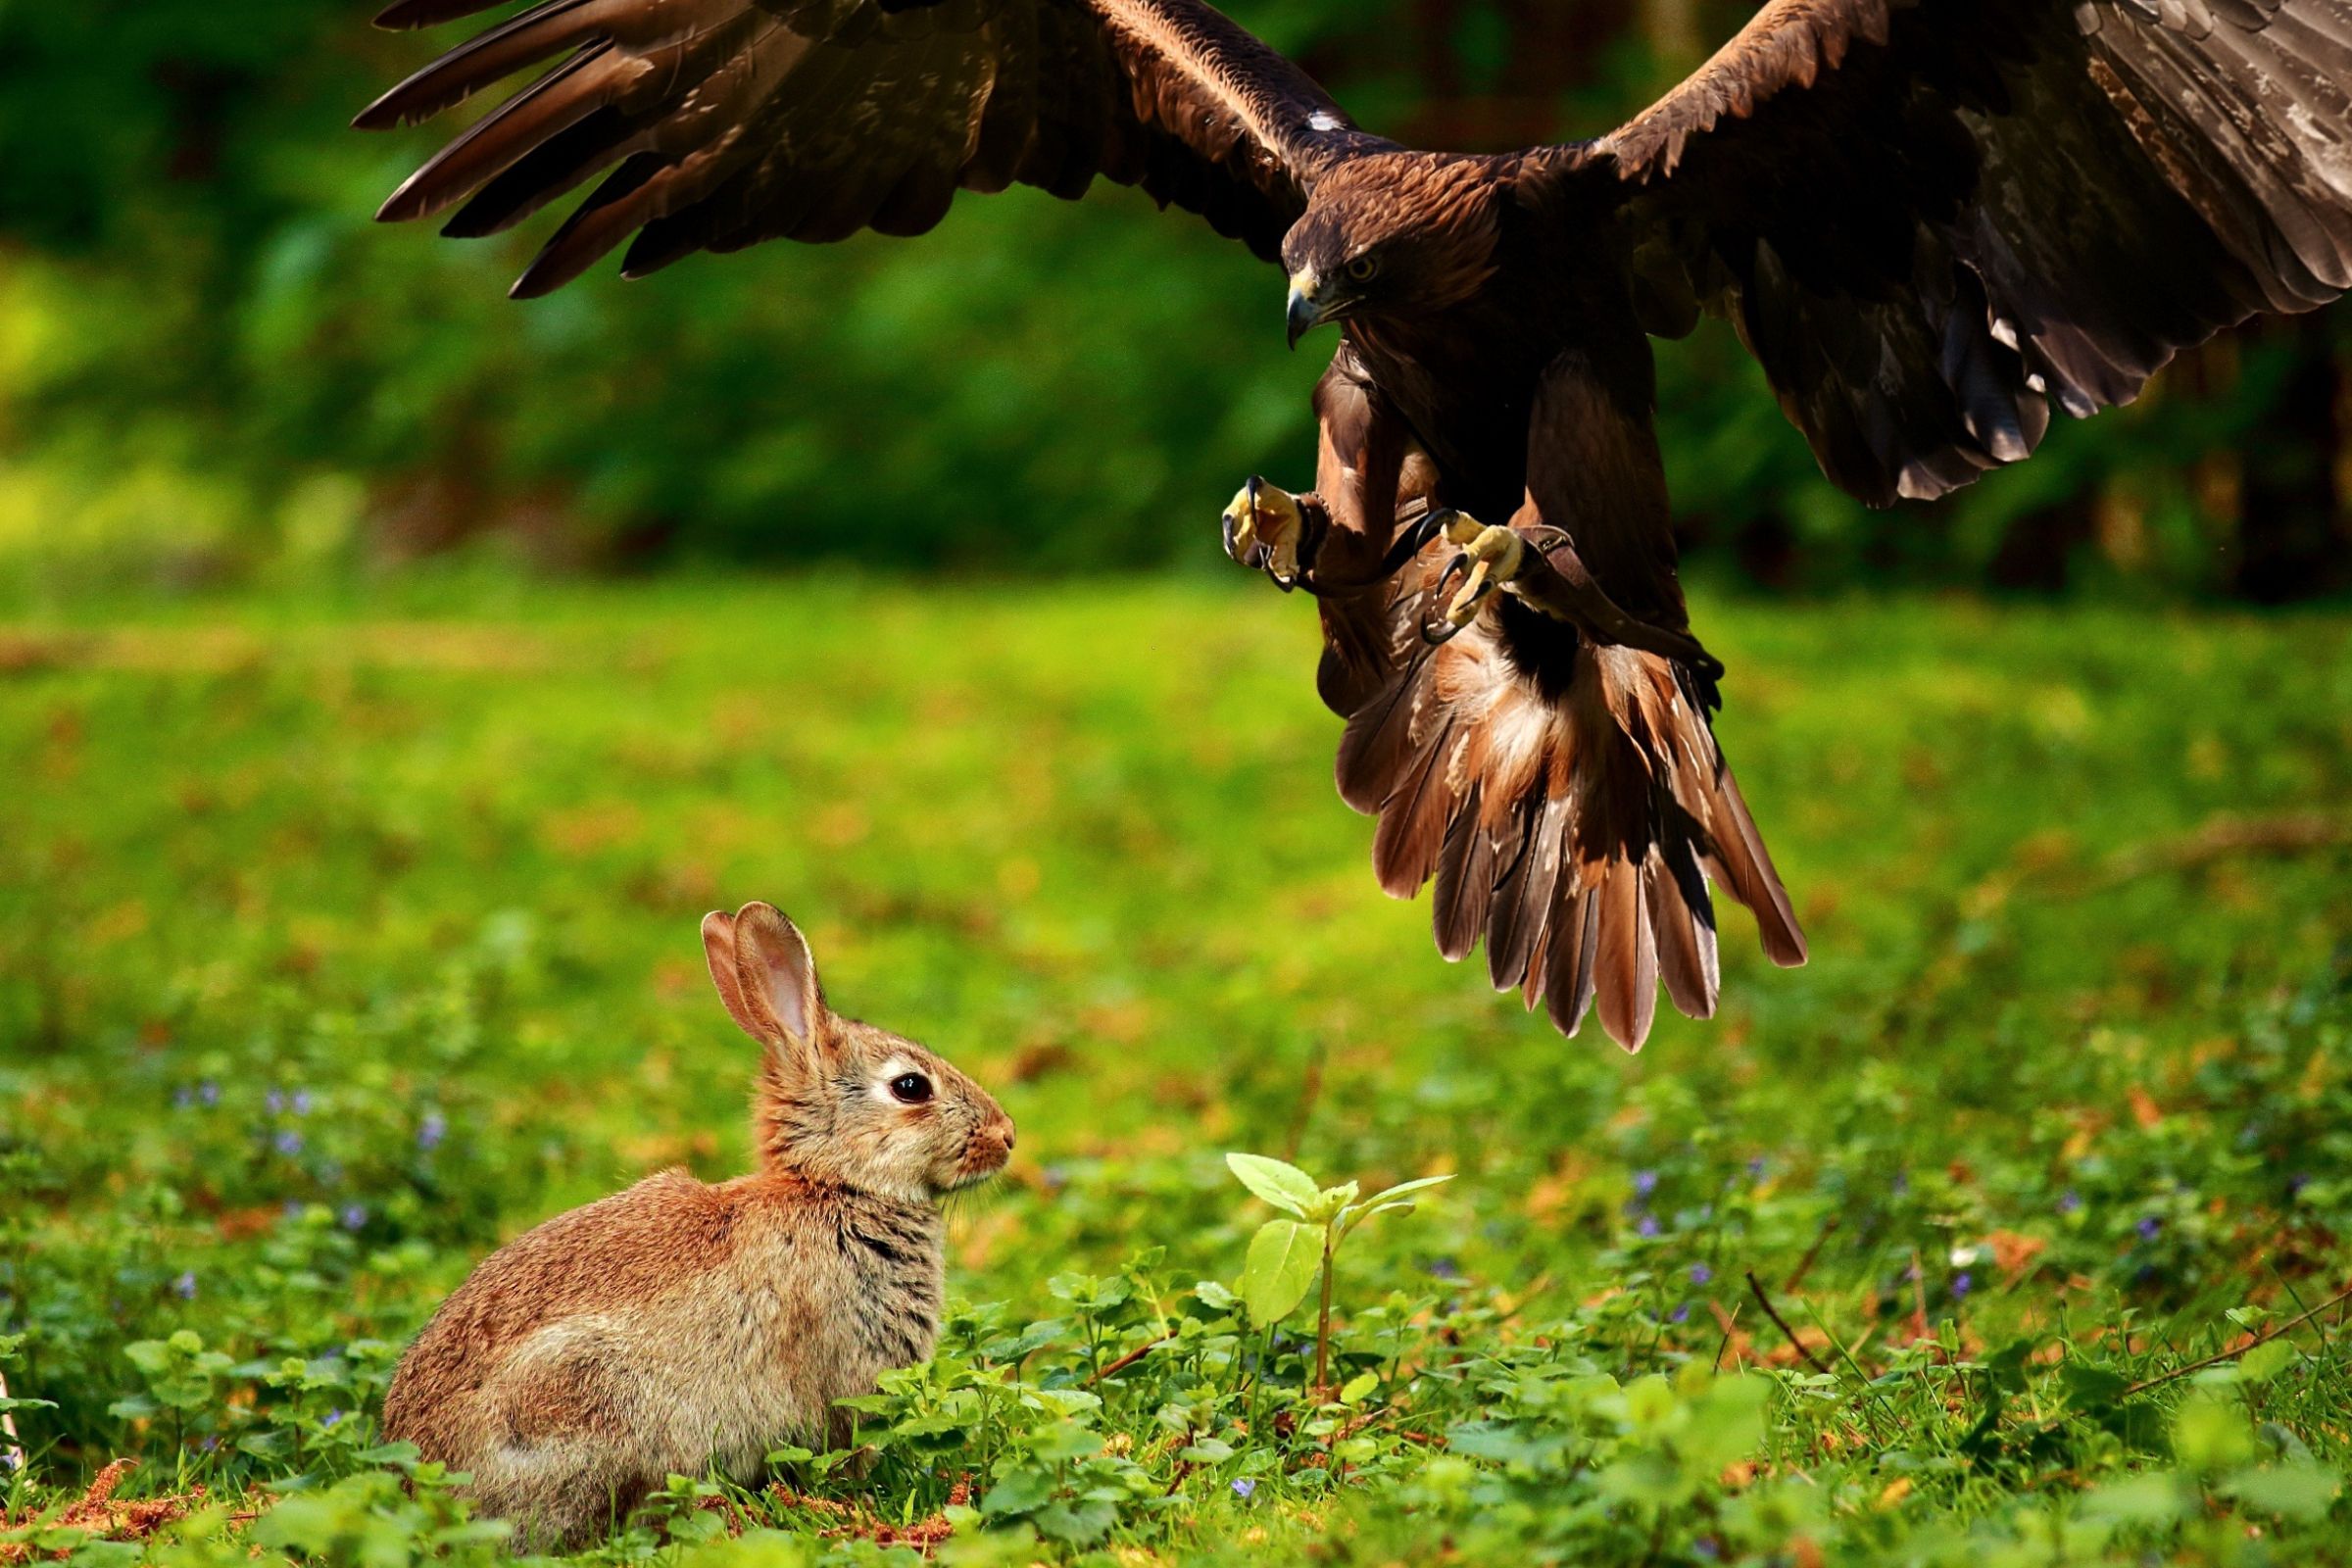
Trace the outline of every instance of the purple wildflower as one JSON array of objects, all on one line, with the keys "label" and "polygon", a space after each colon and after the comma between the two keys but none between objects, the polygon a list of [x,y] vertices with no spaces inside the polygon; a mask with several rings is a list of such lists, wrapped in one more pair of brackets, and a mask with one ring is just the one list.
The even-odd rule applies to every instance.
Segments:
[{"label": "purple wildflower", "polygon": [[322,1429],[332,1428],[340,1422],[344,1417],[345,1412],[339,1408],[332,1408],[321,1418],[320,1425]]},{"label": "purple wildflower", "polygon": [[198,1086],[197,1097],[201,1103],[208,1107],[217,1106],[220,1097],[220,1085],[212,1081],[205,1081]]},{"label": "purple wildflower", "polygon": [[1689,1271],[1689,1279],[1692,1285],[1704,1287],[1713,1279],[1713,1271],[1710,1265],[1704,1262],[1692,1264]]},{"label": "purple wildflower", "polygon": [[445,1117],[439,1110],[427,1110],[420,1120],[416,1135],[417,1146],[422,1150],[430,1151],[438,1147],[446,1136],[448,1125]]},{"label": "purple wildflower", "polygon": [[173,1091],[172,1102],[175,1108],[185,1110],[194,1104],[194,1092],[186,1086],[182,1086]]},{"label": "purple wildflower", "polygon": [[1654,1215],[1644,1214],[1637,1226],[1638,1234],[1643,1238],[1655,1238],[1660,1232],[1659,1222]]},{"label": "purple wildflower", "polygon": [[1691,1307],[1690,1302],[1685,1301],[1678,1304],[1669,1315],[1669,1321],[1678,1324],[1686,1322],[1690,1315]]},{"label": "purple wildflower", "polygon": [[1252,1496],[1257,1486],[1257,1481],[1250,1478],[1242,1478],[1231,1482],[1231,1489],[1235,1495],[1246,1500]]},{"label": "purple wildflower", "polygon": [[313,1101],[311,1093],[306,1089],[297,1089],[290,1098],[290,1106],[294,1114],[298,1116],[307,1115],[312,1108]]},{"label": "purple wildflower", "polygon": [[2079,1192],[2069,1188],[2059,1199],[2056,1206],[2059,1213],[2063,1215],[2071,1215],[2079,1211],[2082,1206],[2082,1200]]},{"label": "purple wildflower", "polygon": [[2136,1233],[2143,1242],[2153,1242],[2160,1235],[2162,1228],[2162,1221],[2154,1215],[2141,1217],[2135,1227]]},{"label": "purple wildflower", "polygon": [[1763,1154],[1757,1154],[1747,1161],[1747,1171],[1751,1180],[1761,1181],[1767,1171],[1767,1159]]},{"label": "purple wildflower", "polygon": [[192,1299],[196,1297],[198,1288],[196,1276],[191,1269],[183,1272],[173,1281],[172,1290],[181,1299]]},{"label": "purple wildflower", "polygon": [[1455,1259],[1448,1256],[1433,1260],[1428,1266],[1427,1271],[1434,1277],[1443,1281],[1452,1282],[1462,1279],[1462,1273]]},{"label": "purple wildflower", "polygon": [[278,1152],[289,1157],[299,1153],[304,1145],[303,1137],[290,1129],[278,1133],[273,1141],[274,1147]]},{"label": "purple wildflower", "polygon": [[1636,1172],[1633,1179],[1634,1190],[1638,1196],[1646,1199],[1654,1193],[1658,1184],[1658,1173],[1653,1169],[1643,1169]]},{"label": "purple wildflower", "polygon": [[266,1107],[272,1115],[283,1111],[285,1104],[284,1097],[281,1091],[274,1087],[267,1092],[265,1099]]},{"label": "purple wildflower", "polygon": [[339,1213],[339,1219],[342,1226],[346,1231],[357,1232],[364,1228],[368,1220],[368,1211],[364,1204],[353,1202],[343,1206]]},{"label": "purple wildflower", "polygon": [[1973,1274],[1963,1271],[1951,1281],[1951,1293],[1955,1300],[1965,1299],[1973,1289]]}]

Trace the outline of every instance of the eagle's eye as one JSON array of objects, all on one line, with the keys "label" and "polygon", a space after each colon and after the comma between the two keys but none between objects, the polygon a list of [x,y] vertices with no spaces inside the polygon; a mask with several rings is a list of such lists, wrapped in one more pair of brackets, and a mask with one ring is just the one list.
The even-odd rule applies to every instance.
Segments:
[{"label": "eagle's eye", "polygon": [[895,1079],[890,1083],[889,1088],[894,1097],[904,1103],[917,1104],[929,1102],[933,1098],[934,1090],[931,1082],[924,1074],[909,1072]]},{"label": "eagle's eye", "polygon": [[1370,280],[1378,273],[1380,267],[1378,259],[1370,255],[1361,255],[1348,262],[1346,269],[1347,274],[1351,280],[1359,284]]}]

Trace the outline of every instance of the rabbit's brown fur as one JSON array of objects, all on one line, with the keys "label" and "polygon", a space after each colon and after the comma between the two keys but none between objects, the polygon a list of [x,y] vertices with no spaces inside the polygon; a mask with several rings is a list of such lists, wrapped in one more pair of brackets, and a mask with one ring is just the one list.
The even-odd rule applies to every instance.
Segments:
[{"label": "rabbit's brown fur", "polygon": [[[384,1406],[384,1433],[469,1476],[481,1511],[513,1520],[527,1539],[551,1547],[578,1544],[674,1473],[697,1475],[711,1467],[749,1483],[778,1444],[838,1441],[846,1429],[834,1401],[873,1391],[879,1372],[927,1357],[936,1336],[945,1274],[940,1198],[999,1170],[1014,1143],[1011,1122],[985,1092],[918,1045],[829,1012],[801,934],[765,904],[705,920],[705,943],[720,997],[741,1026],[767,1047],[755,1110],[761,1170],[715,1186],[674,1170],[544,1223],[489,1256],[448,1299],[404,1355]],[[911,1076],[933,1092],[911,1103],[899,1091]]]}]

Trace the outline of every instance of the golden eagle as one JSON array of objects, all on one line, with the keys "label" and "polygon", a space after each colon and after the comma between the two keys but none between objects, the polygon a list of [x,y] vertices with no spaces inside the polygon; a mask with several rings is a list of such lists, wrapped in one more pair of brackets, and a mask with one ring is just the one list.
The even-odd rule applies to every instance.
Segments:
[{"label": "golden eagle", "polygon": [[[1631,1049],[1649,1033],[1659,986],[1690,1016],[1713,1012],[1719,978],[1710,881],[1755,912],[1765,953],[1782,965],[1804,960],[1798,922],[1710,729],[1720,668],[1690,636],[1658,451],[1649,335],[1680,336],[1707,310],[1730,317],[1831,479],[1872,505],[1936,496],[2035,451],[2055,405],[2076,417],[2130,400],[2178,350],[2257,313],[2309,310],[2352,286],[2352,0],[1773,0],[1703,68],[1648,110],[1601,139],[1485,157],[1415,151],[1360,130],[1307,75],[1200,0],[545,0],[440,58],[362,114],[364,127],[416,122],[529,67],[552,67],[447,146],[386,203],[390,220],[457,210],[447,233],[493,234],[600,175],[514,286],[523,297],[555,290],[624,241],[632,277],[698,251],[931,229],[957,192],[1028,184],[1074,199],[1101,175],[1189,210],[1286,269],[1290,337],[1338,321],[1343,339],[1315,397],[1322,434],[1315,490],[1295,497],[1253,479],[1225,515],[1227,551],[1318,599],[1325,638],[1320,693],[1347,721],[1337,768],[1343,798],[1379,820],[1373,858],[1384,889],[1407,898],[1434,878],[1437,945],[1456,960],[1485,939],[1491,977],[1573,1034],[1596,1000],[1606,1032]],[[378,21],[418,27],[489,9],[489,0],[399,0]]]}]

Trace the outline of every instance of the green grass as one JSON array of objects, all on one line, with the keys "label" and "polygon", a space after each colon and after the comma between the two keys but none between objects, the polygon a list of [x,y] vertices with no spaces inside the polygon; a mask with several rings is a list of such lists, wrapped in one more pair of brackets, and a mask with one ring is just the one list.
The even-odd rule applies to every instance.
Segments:
[{"label": "green grass", "polygon": [[[1023,1127],[1014,1172],[956,1220],[950,1289],[965,1303],[938,1361],[871,1401],[867,1470],[803,1463],[800,1490],[900,1525],[946,1519],[950,1560],[1649,1562],[2344,1560],[2347,1370],[2327,1313],[2272,1350],[2128,1393],[2322,1302],[2352,1270],[2352,634],[2343,620],[2008,610],[1929,601],[1700,605],[1701,628],[1733,667],[1722,734],[1813,939],[1811,967],[1774,972],[1727,906],[1723,1016],[1664,1022],[1642,1057],[1551,1031],[1429,951],[1425,908],[1380,899],[1367,868],[1369,826],[1335,800],[1305,603],[1210,586],[672,585],[388,594],[339,608],[279,600],[52,612],[0,629],[0,1331],[31,1466],[1,1486],[19,1545],[226,1568],[256,1549],[371,1566],[484,1554],[441,1484],[372,1446],[386,1358],[483,1251],[526,1225],[671,1162],[713,1176],[744,1168],[750,1051],[707,992],[694,927],[704,909],[766,897],[806,924],[838,1005],[929,1042],[997,1091]],[[1229,1150],[1291,1157],[1326,1182],[1457,1178],[1348,1241],[1334,1281],[1345,1403],[1308,1396],[1313,1299],[1268,1335],[1224,1297],[1268,1210],[1225,1171]],[[906,1554],[839,1534],[849,1514],[687,1479],[601,1553],[754,1562]],[[139,1458],[116,1497],[207,1497],[142,1545],[83,1539],[57,1514],[117,1454]],[[1742,1281],[1751,1269],[1823,1371],[1806,1367]],[[1165,1338],[1113,1379],[1098,1368]]]}]

